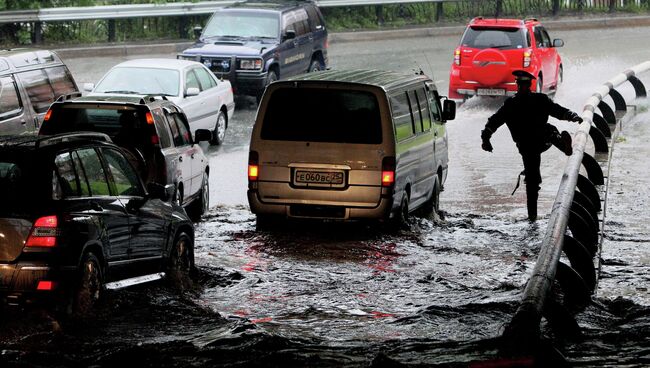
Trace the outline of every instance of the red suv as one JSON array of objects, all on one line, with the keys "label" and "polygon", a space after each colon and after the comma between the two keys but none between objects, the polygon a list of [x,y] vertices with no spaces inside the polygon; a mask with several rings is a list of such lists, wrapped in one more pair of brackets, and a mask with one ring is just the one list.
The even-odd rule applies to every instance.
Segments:
[{"label": "red suv", "polygon": [[556,48],[565,45],[561,39],[551,40],[546,30],[537,19],[527,18],[523,20],[511,19],[489,19],[478,17],[472,20],[465,31],[460,44],[455,50],[450,74],[449,97],[453,99],[466,99],[474,95],[501,96],[513,95],[516,91],[516,86],[512,72],[519,69],[527,71],[537,77],[532,87],[538,92],[554,93],[562,79],[563,68],[561,59]]}]

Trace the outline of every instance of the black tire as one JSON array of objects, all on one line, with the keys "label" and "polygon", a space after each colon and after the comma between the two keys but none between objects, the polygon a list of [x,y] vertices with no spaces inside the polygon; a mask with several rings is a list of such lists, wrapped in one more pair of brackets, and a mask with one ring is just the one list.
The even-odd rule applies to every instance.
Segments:
[{"label": "black tire", "polygon": [[217,120],[214,131],[212,133],[213,138],[210,142],[211,145],[221,145],[225,139],[225,136],[227,127],[227,123],[225,115],[220,111],[217,116]]},{"label": "black tire", "polygon": [[173,287],[183,290],[191,287],[191,280],[190,276],[194,265],[193,246],[193,242],[190,236],[184,232],[180,232],[175,238],[172,248],[169,255],[166,271],[167,277]]},{"label": "black tire", "polygon": [[426,201],[422,208],[423,210],[423,215],[427,216],[433,213],[439,213],[439,200],[441,189],[439,178],[440,177],[436,176],[432,190],[432,194],[430,198]]},{"label": "black tire", "polygon": [[274,82],[278,80],[278,78],[277,74],[275,70],[271,69],[268,73],[265,82],[264,89],[258,93],[256,97],[258,105],[260,102],[262,97],[265,90],[267,86]]},{"label": "black tire", "polygon": [[83,318],[88,316],[93,312],[101,297],[103,289],[103,282],[101,266],[99,260],[93,252],[86,252],[82,259],[79,270],[79,278],[77,287],[73,293],[72,316],[78,318]]},{"label": "black tire", "polygon": [[202,185],[197,197],[187,208],[187,212],[191,219],[196,222],[200,221],[201,216],[205,214],[208,210],[209,206],[209,182],[207,173],[203,173]]},{"label": "black tire", "polygon": [[557,86],[561,85],[563,81],[563,67],[561,64],[559,67],[557,79]]},{"label": "black tire", "polygon": [[313,59],[310,64],[308,71],[309,73],[318,71],[322,70],[322,66],[319,60],[317,59]]},{"label": "black tire", "polygon": [[409,197],[408,192],[405,191],[400,204],[399,208],[392,221],[393,228],[396,229],[404,228],[408,226],[409,208],[409,201],[410,201]]}]

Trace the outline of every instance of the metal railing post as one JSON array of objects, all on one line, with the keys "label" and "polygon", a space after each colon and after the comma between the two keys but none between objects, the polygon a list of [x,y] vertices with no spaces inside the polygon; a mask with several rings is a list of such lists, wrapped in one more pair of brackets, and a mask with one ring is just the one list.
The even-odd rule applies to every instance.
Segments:
[{"label": "metal railing post", "polygon": [[110,19],[107,21],[108,41],[111,42],[115,42],[116,38],[116,20],[114,19]]}]

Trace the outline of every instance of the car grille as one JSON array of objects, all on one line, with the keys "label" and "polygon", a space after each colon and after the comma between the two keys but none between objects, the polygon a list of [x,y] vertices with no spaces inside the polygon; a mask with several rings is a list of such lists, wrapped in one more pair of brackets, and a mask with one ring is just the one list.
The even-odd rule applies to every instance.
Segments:
[{"label": "car grille", "polygon": [[303,205],[291,205],[290,208],[290,216],[301,217],[328,218],[341,219],[345,218],[346,211],[345,207],[333,206],[304,205]]},{"label": "car grille", "polygon": [[214,73],[226,73],[230,72],[231,68],[233,67],[231,58],[227,57],[207,58],[203,57],[205,58],[201,58],[201,62],[205,65]]}]

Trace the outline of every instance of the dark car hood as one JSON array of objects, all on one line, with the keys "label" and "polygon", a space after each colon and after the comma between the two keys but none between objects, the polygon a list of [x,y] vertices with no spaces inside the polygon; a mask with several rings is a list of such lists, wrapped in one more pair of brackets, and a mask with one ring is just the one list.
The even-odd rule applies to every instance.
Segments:
[{"label": "dark car hood", "polygon": [[230,56],[230,55],[241,56],[258,56],[270,49],[274,48],[278,45],[273,42],[257,40],[236,40],[212,39],[196,44],[182,53],[186,54],[190,54]]}]

